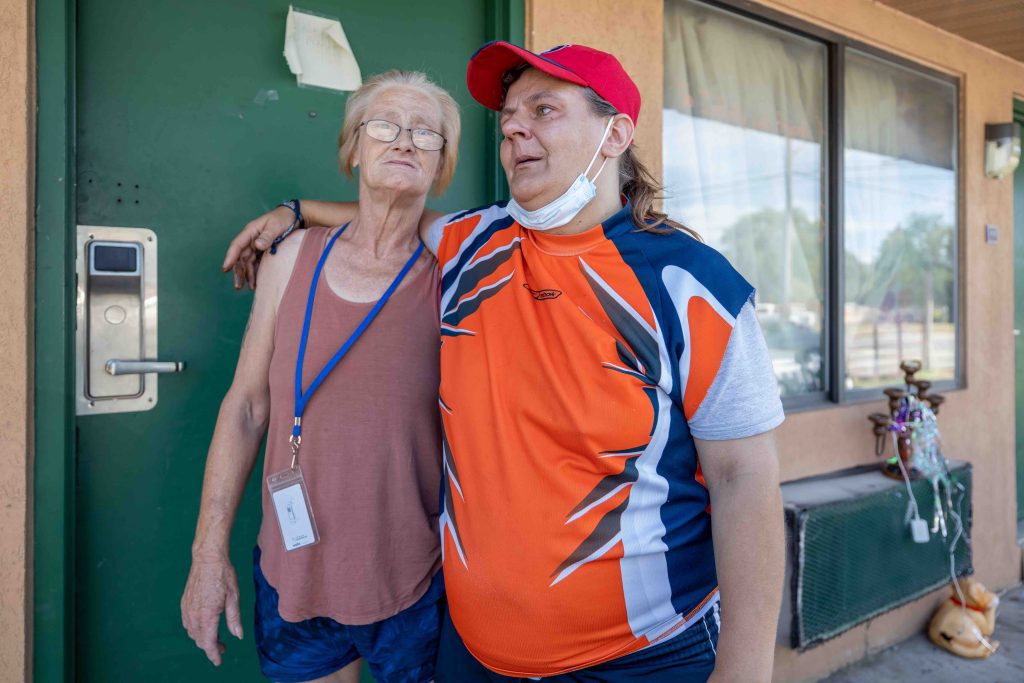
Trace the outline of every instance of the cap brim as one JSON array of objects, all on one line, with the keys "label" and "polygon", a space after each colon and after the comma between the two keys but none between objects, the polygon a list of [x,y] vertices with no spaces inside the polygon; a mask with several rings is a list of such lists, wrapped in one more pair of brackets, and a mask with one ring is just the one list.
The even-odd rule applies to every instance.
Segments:
[{"label": "cap brim", "polygon": [[484,45],[471,57],[467,70],[467,87],[473,98],[482,105],[496,111],[501,109],[504,95],[502,81],[505,73],[523,63],[527,64],[555,78],[583,86],[588,85],[585,81],[570,70],[547,59],[522,48],[503,41],[496,41]]}]

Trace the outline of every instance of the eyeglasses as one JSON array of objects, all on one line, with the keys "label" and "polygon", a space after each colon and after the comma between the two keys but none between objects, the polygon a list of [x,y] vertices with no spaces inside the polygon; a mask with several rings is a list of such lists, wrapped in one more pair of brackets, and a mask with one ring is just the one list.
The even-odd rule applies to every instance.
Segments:
[{"label": "eyeglasses", "polygon": [[405,128],[389,121],[378,119],[373,119],[361,123],[359,127],[365,127],[367,133],[370,137],[379,141],[388,143],[396,140],[403,130],[410,131],[413,145],[420,150],[429,151],[436,151],[441,150],[447,141],[441,134],[428,129],[418,128]]}]

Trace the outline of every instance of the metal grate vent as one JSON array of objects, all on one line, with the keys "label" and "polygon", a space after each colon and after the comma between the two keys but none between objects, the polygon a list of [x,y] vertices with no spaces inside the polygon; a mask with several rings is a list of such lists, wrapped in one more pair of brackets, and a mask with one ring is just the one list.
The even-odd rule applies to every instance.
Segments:
[{"label": "metal grate vent", "polygon": [[[786,513],[790,611],[789,638],[791,647],[802,650],[838,635],[856,625],[932,591],[949,581],[949,544],[954,532],[951,519],[948,539],[935,532],[925,544],[914,543],[904,522],[909,499],[903,482],[884,477],[876,467],[860,468],[783,485]],[[966,462],[950,462],[953,479],[964,486],[963,496],[955,495],[968,534],[971,522],[971,466]],[[912,482],[922,517],[931,523],[934,497],[930,482],[923,480]],[[973,574],[970,546],[961,538],[956,547],[955,562],[957,575]]]}]

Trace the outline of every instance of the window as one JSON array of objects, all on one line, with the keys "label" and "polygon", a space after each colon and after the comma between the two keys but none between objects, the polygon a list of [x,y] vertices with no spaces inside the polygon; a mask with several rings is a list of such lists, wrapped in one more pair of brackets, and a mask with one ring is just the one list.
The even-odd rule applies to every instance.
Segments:
[{"label": "window", "polygon": [[843,178],[844,182],[844,336],[847,386],[854,390],[902,383],[899,361],[908,357],[922,360],[921,379],[955,380],[956,368],[955,292],[956,192],[956,87],[854,50],[847,50],[845,61]]},{"label": "window", "polygon": [[663,116],[663,163],[667,188],[666,211],[700,233],[707,242],[721,251],[757,289],[757,309],[783,396],[822,392],[826,387],[821,364],[825,355],[824,236],[826,73],[826,46],[698,3],[671,1],[665,10],[665,100]]},{"label": "window", "polygon": [[787,408],[825,400],[842,401],[900,381],[899,360],[918,357],[925,366],[919,376],[948,384],[958,380],[957,257],[956,84],[850,44],[840,37],[803,27],[799,31],[695,0],[666,0],[664,18],[665,76],[663,122],[663,159],[667,212],[697,231],[757,287],[757,310]]}]

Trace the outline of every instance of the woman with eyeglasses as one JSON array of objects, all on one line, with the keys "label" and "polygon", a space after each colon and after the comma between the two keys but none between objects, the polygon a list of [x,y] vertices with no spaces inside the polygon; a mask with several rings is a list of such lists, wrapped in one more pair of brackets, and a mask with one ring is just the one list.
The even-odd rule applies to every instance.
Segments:
[{"label": "woman with eyeglasses", "polygon": [[[255,637],[261,670],[272,681],[356,682],[362,658],[378,683],[418,683],[432,680],[444,599],[438,529],[441,458],[437,401],[439,378],[438,268],[417,230],[428,192],[442,193],[454,175],[460,131],[459,109],[449,94],[418,72],[391,71],[372,78],[348,98],[339,144],[339,165],[350,176],[359,169],[359,211],[351,223],[333,228],[299,231],[264,260],[233,383],[223,401],[208,455],[190,573],[182,599],[183,626],[215,665],[219,665],[225,647],[216,634],[222,611],[232,635],[242,638],[236,574],[228,556],[230,528],[265,434],[267,439],[262,487],[263,520],[254,554]],[[301,208],[295,200],[287,208],[301,224]]]}]

